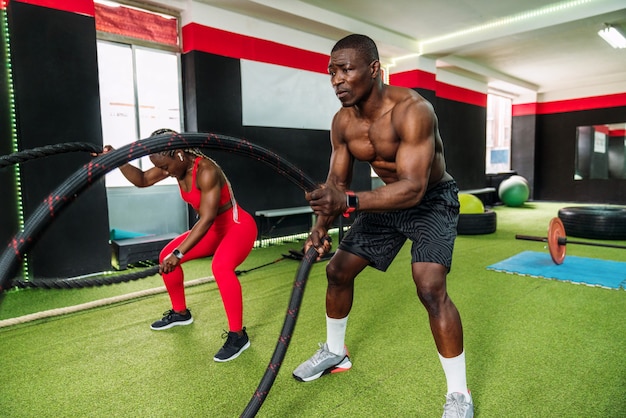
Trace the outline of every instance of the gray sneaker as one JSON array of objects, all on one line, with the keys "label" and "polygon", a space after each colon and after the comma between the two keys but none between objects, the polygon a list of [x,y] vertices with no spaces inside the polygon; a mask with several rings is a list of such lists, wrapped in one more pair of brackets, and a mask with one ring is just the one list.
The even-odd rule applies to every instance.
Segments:
[{"label": "gray sneaker", "polygon": [[444,412],[442,418],[473,418],[474,414],[474,409],[473,402],[470,394],[470,398],[469,403],[466,399],[465,395],[461,393],[456,392],[450,394],[446,396],[446,402],[444,406]]},{"label": "gray sneaker", "polygon": [[320,349],[308,360],[303,363],[294,370],[293,375],[296,380],[304,382],[312,381],[326,374],[342,372],[350,369],[352,365],[347,351],[344,347],[344,355],[337,355],[329,351],[326,343],[323,344],[319,343]]}]

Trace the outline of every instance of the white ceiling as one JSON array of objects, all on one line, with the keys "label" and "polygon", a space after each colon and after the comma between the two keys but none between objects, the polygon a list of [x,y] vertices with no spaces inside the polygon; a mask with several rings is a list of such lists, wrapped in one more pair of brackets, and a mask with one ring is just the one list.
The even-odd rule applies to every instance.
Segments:
[{"label": "white ceiling", "polygon": [[598,36],[597,32],[607,23],[618,27],[626,34],[626,0],[569,0],[565,1],[543,0],[387,0],[198,0],[204,3],[306,32],[335,41],[350,33],[365,33],[377,42],[382,62],[391,63],[394,58],[421,53],[425,56],[437,59],[437,66],[482,81],[489,82],[490,87],[516,94],[532,91],[539,93],[611,84],[626,85],[626,49],[613,49]]}]

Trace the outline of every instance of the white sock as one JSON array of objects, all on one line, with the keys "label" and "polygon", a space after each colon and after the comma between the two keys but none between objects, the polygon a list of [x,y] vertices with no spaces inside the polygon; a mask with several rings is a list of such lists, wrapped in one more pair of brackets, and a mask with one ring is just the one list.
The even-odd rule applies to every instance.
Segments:
[{"label": "white sock", "polygon": [[466,371],[465,354],[464,350],[459,356],[451,358],[446,358],[438,354],[447,380],[447,393],[448,395],[452,393],[457,392],[464,394],[468,403],[471,399],[468,391],[466,379]]},{"label": "white sock", "polygon": [[344,346],[345,344],[345,338],[348,316],[344,318],[338,319],[331,318],[326,315],[327,333],[327,338],[326,342],[328,347],[328,350],[333,353],[339,355],[345,354]]}]

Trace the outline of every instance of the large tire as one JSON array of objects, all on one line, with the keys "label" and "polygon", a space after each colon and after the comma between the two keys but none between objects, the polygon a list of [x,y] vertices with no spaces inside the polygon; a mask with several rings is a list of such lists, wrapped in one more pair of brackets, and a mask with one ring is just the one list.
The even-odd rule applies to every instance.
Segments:
[{"label": "large tire", "polygon": [[614,206],[581,206],[579,207],[569,207],[561,208],[558,212],[558,216],[564,224],[566,236],[570,236],[603,240],[626,240],[626,207]]},{"label": "large tire", "polygon": [[474,235],[495,233],[497,226],[497,219],[496,214],[493,210],[487,209],[483,213],[471,214],[460,214],[457,229],[458,235]]}]

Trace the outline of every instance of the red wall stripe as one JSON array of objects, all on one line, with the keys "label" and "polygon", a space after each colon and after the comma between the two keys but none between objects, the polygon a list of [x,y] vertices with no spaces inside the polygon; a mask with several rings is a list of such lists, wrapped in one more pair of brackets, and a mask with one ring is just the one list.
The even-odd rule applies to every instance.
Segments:
[{"label": "red wall stripe", "polygon": [[390,84],[396,86],[411,88],[422,88],[434,91],[436,87],[436,75],[428,72],[416,69],[409,71],[392,74],[389,76]]},{"label": "red wall stripe", "polygon": [[[80,14],[88,15],[93,17],[95,14],[95,9],[93,0],[11,0],[13,1],[60,10]],[[7,5],[10,0],[6,0]]]},{"label": "red wall stripe", "polygon": [[523,104],[514,104],[512,107],[512,117],[519,116],[536,115],[538,111],[537,112],[538,103],[525,103]]},{"label": "red wall stripe", "polygon": [[194,51],[200,51],[235,58],[257,61],[326,74],[328,65],[329,56],[324,54],[316,53],[277,43],[208,27],[194,23],[190,23],[182,28],[183,53]]},{"label": "red wall stripe", "polygon": [[478,92],[472,90],[436,81],[436,75],[422,70],[413,70],[404,72],[392,74],[390,76],[390,85],[412,88],[424,88],[435,92],[438,97],[483,107],[487,106],[487,94]]},{"label": "red wall stripe", "polygon": [[[182,43],[183,53],[198,51],[240,59],[246,59],[326,74],[327,70],[329,55],[317,53],[273,42],[205,26],[195,23],[189,23],[182,28]],[[436,95],[443,98],[485,107],[487,103],[487,95],[467,89],[437,82],[434,74],[419,70],[390,75],[390,81],[393,80],[393,85],[415,88],[425,88],[436,91]]]},{"label": "red wall stripe", "polygon": [[521,116],[535,114],[550,114],[599,109],[626,106],[626,93],[620,93],[602,96],[598,96],[575,99],[550,102],[540,103],[522,104],[513,106],[513,116]]},{"label": "red wall stripe", "polygon": [[576,99],[542,103],[538,104],[539,114],[547,114],[569,112],[594,109],[617,107],[622,106],[626,106],[626,93],[625,93],[602,96],[598,96]]},{"label": "red wall stripe", "polygon": [[487,106],[487,93],[482,93],[467,89],[440,82],[437,82],[435,92],[437,97],[479,106],[483,107]]},{"label": "red wall stripe", "polygon": [[626,129],[616,129],[614,130],[610,130],[609,132],[609,136],[612,137],[626,137]]},{"label": "red wall stripe", "polygon": [[609,133],[609,127],[605,125],[595,125],[594,128],[596,132],[598,132],[606,134],[608,137]]}]

